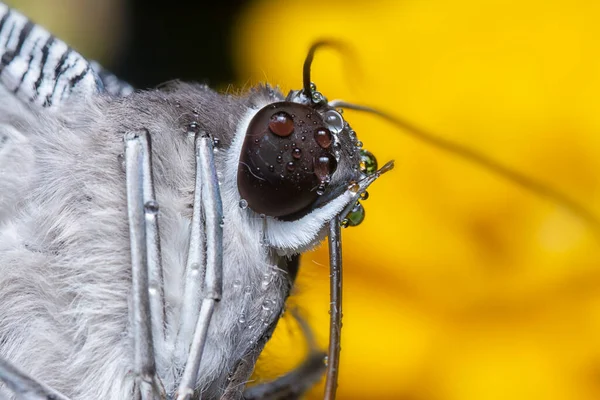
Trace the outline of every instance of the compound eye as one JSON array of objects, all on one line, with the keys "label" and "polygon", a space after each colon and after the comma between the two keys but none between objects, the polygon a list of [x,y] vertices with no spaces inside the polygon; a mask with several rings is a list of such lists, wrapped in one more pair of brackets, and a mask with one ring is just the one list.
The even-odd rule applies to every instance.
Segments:
[{"label": "compound eye", "polygon": [[327,128],[320,114],[307,105],[290,102],[278,102],[265,107],[258,112],[249,124],[242,149],[238,170],[238,188],[241,196],[252,210],[260,214],[276,217],[288,216],[309,207],[323,192],[337,166],[337,161],[332,151],[333,135]]}]

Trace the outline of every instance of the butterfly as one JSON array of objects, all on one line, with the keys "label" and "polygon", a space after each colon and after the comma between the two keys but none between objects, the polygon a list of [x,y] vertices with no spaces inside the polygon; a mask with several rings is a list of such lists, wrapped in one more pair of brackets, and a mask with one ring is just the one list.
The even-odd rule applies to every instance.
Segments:
[{"label": "butterfly", "polygon": [[[155,91],[132,93],[132,88],[25,21],[6,11],[7,49],[3,54],[3,86],[14,95],[6,109],[5,148],[15,155],[15,143],[33,143],[33,156],[24,144],[9,165],[16,170],[10,193],[28,192],[25,205],[14,201],[6,207],[19,217],[19,226],[10,225],[10,237],[25,229],[33,243],[24,243],[20,261],[45,261],[26,270],[25,279],[39,278],[52,287],[32,293],[47,305],[62,309],[50,315],[68,334],[53,339],[51,323],[41,316],[44,329],[26,340],[13,332],[4,342],[15,366],[20,358],[33,364],[21,363],[26,371],[71,397],[99,398],[198,396],[212,397],[240,396],[250,365],[272,330],[297,269],[296,254],[313,246],[330,231],[336,260],[337,222],[355,223],[363,217],[356,201],[373,180],[392,166],[376,171],[374,158],[361,150],[357,139],[336,108],[358,109],[375,113],[428,139],[427,133],[379,111],[342,102],[329,102],[312,84],[306,71],[303,88],[286,96],[267,86],[255,88],[247,97],[233,98],[216,93],[203,86],[174,83]],[[29,329],[27,313],[16,304],[7,311],[20,317],[12,328]],[[462,155],[510,177],[510,171],[464,151]],[[36,178],[27,187],[27,162],[34,164]],[[278,174],[294,178],[290,181],[272,185]],[[44,355],[35,361],[28,356],[34,349]],[[512,178],[527,186],[534,184],[513,174]],[[259,264],[255,271],[244,271],[243,266]],[[461,154],[461,150],[449,145],[447,149]],[[219,277],[218,264],[223,263],[223,275]],[[305,177],[311,190],[303,191]],[[116,354],[98,350],[111,347]],[[311,138],[313,147],[301,145]],[[307,161],[303,156],[321,153]]]},{"label": "butterfly", "polygon": [[[393,167],[391,162],[376,170],[376,158],[362,149],[353,129],[310,81],[310,63],[319,43],[310,50],[305,68],[304,87],[286,95],[264,84],[236,97],[215,92],[203,85],[173,82],[156,90],[138,91],[78,53],[21,14],[2,5],[0,23],[1,63],[0,78],[4,92],[2,164],[11,170],[1,192],[14,194],[3,199],[2,209],[8,211],[2,220],[0,258],[4,276],[0,285],[3,301],[0,329],[3,379],[14,392],[64,398],[240,398],[258,355],[279,319],[298,267],[298,254],[317,245],[329,233],[334,268],[340,268],[339,225],[360,223],[362,212],[359,199],[379,176]],[[314,382],[324,368],[322,354],[308,359],[314,366],[303,381]],[[330,380],[335,391],[335,361],[340,343],[334,340],[329,364]],[[334,306],[333,316],[340,317],[342,311]],[[331,326],[339,331],[339,320]]]}]

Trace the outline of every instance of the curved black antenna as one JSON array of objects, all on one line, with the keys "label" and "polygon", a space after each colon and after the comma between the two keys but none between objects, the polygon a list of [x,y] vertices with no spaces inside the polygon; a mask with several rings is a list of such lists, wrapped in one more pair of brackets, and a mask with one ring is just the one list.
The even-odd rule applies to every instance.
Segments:
[{"label": "curved black antenna", "polygon": [[341,51],[346,51],[350,49],[343,43],[339,41],[329,39],[327,40],[320,40],[313,43],[309,49],[308,53],[305,59],[303,66],[303,94],[312,101],[311,78],[311,67],[314,56],[316,52],[319,48],[326,47],[332,47],[337,49]]},{"label": "curved black antenna", "polygon": [[339,100],[329,102],[330,106],[371,113],[380,117],[400,128],[413,137],[440,149],[452,153],[496,174],[532,192],[539,196],[548,198],[563,206],[587,222],[600,234],[600,219],[584,206],[564,193],[502,164],[472,149],[440,137],[420,128],[405,120],[377,109],[366,106],[349,103]]}]

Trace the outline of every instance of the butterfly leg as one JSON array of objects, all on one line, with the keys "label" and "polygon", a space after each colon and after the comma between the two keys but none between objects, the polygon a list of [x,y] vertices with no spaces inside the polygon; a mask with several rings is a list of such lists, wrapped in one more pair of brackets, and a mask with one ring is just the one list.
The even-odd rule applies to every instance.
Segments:
[{"label": "butterfly leg", "polygon": [[[196,180],[189,254],[186,269],[186,275],[182,316],[182,334],[183,344],[188,341],[185,335],[189,335],[194,322],[187,360],[178,390],[178,400],[189,399],[193,394],[212,316],[216,304],[221,298],[222,290],[223,212],[218,180],[214,158],[212,138],[204,132],[196,132],[195,150],[196,156]],[[205,265],[204,274],[199,270]],[[202,246],[205,239],[206,247]]]},{"label": "butterfly leg", "polygon": [[286,399],[290,400],[300,398],[321,379],[326,368],[325,361],[325,353],[321,352],[318,348],[311,330],[308,324],[297,312],[293,312],[294,317],[298,323],[306,340],[309,349],[309,353],[305,360],[296,368],[290,372],[273,381],[251,387],[245,390],[243,394],[243,400],[278,400]]},{"label": "butterfly leg", "polygon": [[160,259],[160,248],[157,218],[158,204],[154,198],[154,191],[151,170],[151,157],[150,134],[145,130],[127,132],[125,136],[125,158],[128,214],[130,237],[132,274],[132,286],[131,321],[134,350],[134,372],[136,376],[138,395],[142,400],[151,400],[165,398],[164,390],[157,377],[154,347],[163,341],[163,321],[164,309],[162,291],[162,269]]},{"label": "butterfly leg", "polygon": [[19,399],[34,400],[47,400],[51,399],[56,400],[68,400],[67,397],[28,376],[4,359],[0,358],[0,382],[4,382],[8,388],[14,392],[17,395]]}]

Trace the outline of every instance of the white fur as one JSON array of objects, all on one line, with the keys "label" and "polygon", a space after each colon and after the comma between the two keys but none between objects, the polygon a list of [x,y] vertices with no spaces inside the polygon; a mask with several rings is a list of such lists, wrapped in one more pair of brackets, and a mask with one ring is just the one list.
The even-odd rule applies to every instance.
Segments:
[{"label": "white fur", "polygon": [[[129,246],[126,214],[125,179],[118,157],[123,152],[122,133],[107,114],[107,104],[102,98],[73,105],[60,117],[47,113],[32,114],[13,102],[0,101],[0,132],[8,132],[16,152],[6,157],[0,148],[0,171],[10,178],[0,180],[0,208],[9,211],[0,217],[0,354],[24,371],[73,399],[130,400],[133,391],[132,350],[128,316],[130,284]],[[263,219],[250,210],[240,208],[236,174],[242,140],[249,122],[260,105],[248,109],[238,125],[232,146],[217,157],[225,219],[223,297],[215,311],[200,369],[198,385],[206,399],[218,398],[235,363],[251,349],[268,326],[280,316],[289,288],[286,273],[276,266],[281,254],[290,255],[316,245],[323,236],[326,222],[353,199],[348,192],[297,221],[283,222],[268,217],[266,235],[268,246],[263,245]],[[164,346],[156,348],[158,373],[168,393],[174,393],[187,354],[174,352],[179,325],[185,261],[189,243],[190,209],[194,180],[194,141],[180,132],[176,117],[157,108],[143,122],[152,136],[156,194],[159,204],[165,286],[167,339]],[[0,398],[10,396],[0,388]]]}]

